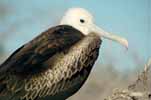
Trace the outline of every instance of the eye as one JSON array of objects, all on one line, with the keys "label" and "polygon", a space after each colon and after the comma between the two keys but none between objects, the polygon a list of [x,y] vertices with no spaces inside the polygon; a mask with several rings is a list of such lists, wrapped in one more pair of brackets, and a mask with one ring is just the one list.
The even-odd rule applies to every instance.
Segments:
[{"label": "eye", "polygon": [[85,20],[84,19],[80,19],[81,24],[82,23],[85,23]]}]

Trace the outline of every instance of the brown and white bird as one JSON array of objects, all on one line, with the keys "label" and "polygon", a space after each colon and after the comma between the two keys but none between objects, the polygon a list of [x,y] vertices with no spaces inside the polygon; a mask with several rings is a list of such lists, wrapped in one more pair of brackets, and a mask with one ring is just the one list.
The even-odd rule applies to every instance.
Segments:
[{"label": "brown and white bird", "polygon": [[66,99],[78,91],[84,83],[88,77],[95,62],[99,54],[99,50],[101,43],[101,38],[106,38],[118,42],[127,48],[128,44],[127,40],[118,36],[114,35],[103,30],[94,24],[94,20],[92,15],[89,12],[82,8],[72,8],[67,11],[65,15],[62,19],[59,25],[51,28],[41,34],[15,51],[4,63],[0,65],[0,100],[48,100],[46,99],[53,100],[64,100]]}]

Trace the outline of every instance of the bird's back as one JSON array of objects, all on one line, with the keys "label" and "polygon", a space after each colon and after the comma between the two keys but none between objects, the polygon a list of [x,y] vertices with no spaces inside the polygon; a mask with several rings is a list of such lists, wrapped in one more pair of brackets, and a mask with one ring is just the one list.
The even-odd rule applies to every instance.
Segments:
[{"label": "bird's back", "polygon": [[21,100],[19,99],[26,100],[46,100],[47,97],[50,100],[64,100],[72,95],[79,90],[86,80],[91,70],[91,69],[95,62],[98,56],[100,44],[101,42],[100,38],[96,35],[94,34],[90,34],[81,40],[70,48],[56,54],[45,62],[42,66],[44,67],[47,66],[52,66],[49,69],[43,72],[27,77],[24,79],[21,77],[17,77],[10,74],[8,74],[5,80],[7,80],[7,90],[8,95],[6,96],[8,97],[12,100]]}]

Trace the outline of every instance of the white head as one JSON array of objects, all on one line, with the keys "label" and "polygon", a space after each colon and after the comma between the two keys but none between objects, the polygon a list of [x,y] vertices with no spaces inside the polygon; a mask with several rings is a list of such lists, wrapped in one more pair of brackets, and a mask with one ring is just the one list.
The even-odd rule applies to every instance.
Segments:
[{"label": "white head", "polygon": [[65,15],[62,19],[60,25],[69,25],[77,29],[83,33],[84,35],[88,35],[90,33],[95,33],[99,35],[101,37],[109,39],[115,41],[119,42],[121,44],[127,48],[128,48],[128,44],[127,40],[123,38],[112,34],[105,31],[94,24],[94,20],[92,15],[89,12],[82,8],[72,8],[68,10]]}]

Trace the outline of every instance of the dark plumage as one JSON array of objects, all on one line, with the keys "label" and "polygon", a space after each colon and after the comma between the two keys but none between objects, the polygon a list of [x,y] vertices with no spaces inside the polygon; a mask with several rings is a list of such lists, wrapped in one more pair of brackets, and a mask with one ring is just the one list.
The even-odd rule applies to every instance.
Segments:
[{"label": "dark plumage", "polygon": [[70,8],[66,13],[61,20],[60,25],[55,27],[51,28],[34,39],[28,43],[24,45],[14,52],[0,67],[0,100],[6,99],[7,100],[47,100],[45,99],[54,100],[64,100],[71,96],[79,90],[86,80],[99,54],[99,50],[101,42],[100,37],[106,38],[118,42],[127,48],[128,48],[128,41],[125,39],[107,32],[95,25],[93,17],[89,12],[82,8]]},{"label": "dark plumage", "polygon": [[79,90],[87,78],[90,72],[92,67],[96,60],[98,56],[100,44],[101,42],[100,37],[92,33],[86,36],[79,31],[72,27],[67,25],[62,25],[51,28],[34,39],[28,43],[27,43],[17,50],[0,66],[0,100],[2,100],[1,98],[7,98],[7,100],[46,100],[47,97],[50,100],[64,100]]},{"label": "dark plumage", "polygon": [[[72,26],[67,26],[63,25],[65,26],[57,26],[50,29],[40,35],[28,43],[24,45],[14,52],[14,53],[1,65],[6,67],[2,68],[4,67],[1,67],[2,72],[3,70],[7,71],[8,70],[16,74],[24,75],[28,74],[39,73],[40,70],[46,69],[49,67],[47,66],[45,67],[41,65],[44,62],[50,58],[54,55],[59,52],[64,51],[68,48],[69,48],[84,37],[84,35],[77,30],[71,27]],[[34,67],[37,66],[36,68]],[[12,68],[9,68],[10,67]]]}]

